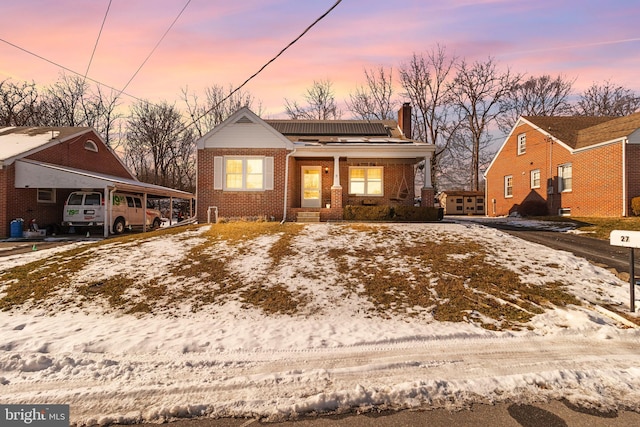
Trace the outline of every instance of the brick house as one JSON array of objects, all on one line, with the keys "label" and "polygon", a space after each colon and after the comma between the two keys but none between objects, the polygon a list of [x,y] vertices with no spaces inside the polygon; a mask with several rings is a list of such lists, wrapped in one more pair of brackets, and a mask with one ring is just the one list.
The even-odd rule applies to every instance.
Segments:
[{"label": "brick house", "polygon": [[211,219],[212,211],[225,218],[258,217],[274,220],[302,220],[309,217],[322,221],[342,219],[343,205],[383,205],[396,204],[413,205],[415,197],[420,196],[424,206],[432,206],[434,193],[431,186],[429,166],[422,171],[424,183],[418,195],[414,191],[416,165],[424,161],[430,166],[434,149],[433,145],[411,140],[411,107],[407,103],[400,109],[398,122],[386,120],[263,120],[247,108],[242,108],[199,140],[197,144],[197,217],[200,223]]},{"label": "brick house", "polygon": [[[26,223],[31,219],[35,219],[40,228],[54,227],[62,222],[64,203],[70,193],[75,190],[88,189],[104,191],[104,200],[109,200],[108,193],[116,190],[168,197],[193,198],[190,193],[183,192],[140,182],[124,164],[117,155],[91,127],[0,127],[0,238],[10,237],[10,225],[12,220],[20,218]],[[105,224],[104,233],[108,234],[110,224]]]},{"label": "brick house", "polygon": [[502,216],[517,212],[523,215],[557,215],[613,217],[630,216],[631,198],[640,196],[640,112],[624,117],[521,117],[509,134],[485,173],[486,185],[487,215],[492,216]]},{"label": "brick house", "polygon": [[444,191],[438,194],[437,198],[446,215],[485,215],[485,205],[484,201],[485,197],[484,192],[479,191],[448,190],[450,191]]}]

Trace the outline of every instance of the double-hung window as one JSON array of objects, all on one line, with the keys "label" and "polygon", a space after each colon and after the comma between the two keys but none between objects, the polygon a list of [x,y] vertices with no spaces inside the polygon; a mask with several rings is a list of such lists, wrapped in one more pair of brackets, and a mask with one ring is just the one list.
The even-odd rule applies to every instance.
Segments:
[{"label": "double-hung window", "polygon": [[349,194],[372,196],[383,196],[383,167],[372,166],[368,167],[349,167]]},{"label": "double-hung window", "polygon": [[505,198],[509,198],[513,197],[513,177],[514,176],[510,175],[504,177],[504,194]]},{"label": "double-hung window", "polygon": [[255,156],[225,156],[225,157],[214,157],[214,189],[218,189],[228,191],[261,191],[273,189],[273,157]]},{"label": "double-hung window", "polygon": [[540,188],[541,183],[540,182],[540,171],[541,170],[537,169],[536,170],[532,170],[530,173],[530,185],[532,189],[539,188]]},{"label": "double-hung window", "polygon": [[523,133],[518,135],[517,140],[517,155],[521,155],[526,153],[526,133]]},{"label": "double-hung window", "polygon": [[572,191],[572,165],[573,164],[569,163],[558,166],[558,192],[568,192]]},{"label": "double-hung window", "polygon": [[225,181],[224,185],[226,190],[260,190],[264,189],[264,157],[227,157],[225,160]]}]

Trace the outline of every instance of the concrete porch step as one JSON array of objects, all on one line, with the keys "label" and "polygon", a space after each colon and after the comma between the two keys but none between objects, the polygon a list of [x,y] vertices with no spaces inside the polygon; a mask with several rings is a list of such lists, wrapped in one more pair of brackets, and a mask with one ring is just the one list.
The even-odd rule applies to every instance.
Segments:
[{"label": "concrete porch step", "polygon": [[297,222],[320,222],[320,212],[298,212],[297,215]]}]

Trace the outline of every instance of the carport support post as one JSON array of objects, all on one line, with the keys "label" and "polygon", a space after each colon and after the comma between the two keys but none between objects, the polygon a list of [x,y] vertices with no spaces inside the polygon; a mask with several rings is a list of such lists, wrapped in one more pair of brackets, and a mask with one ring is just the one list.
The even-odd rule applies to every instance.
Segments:
[{"label": "carport support post", "polygon": [[109,187],[104,187],[104,216],[103,233],[103,237],[106,238],[109,236],[109,232],[110,228],[112,212],[110,208],[111,204]]},{"label": "carport support post", "polygon": [[630,264],[629,271],[630,279],[630,312],[635,313],[635,271],[634,250],[633,246],[630,250],[630,256],[629,260]]}]

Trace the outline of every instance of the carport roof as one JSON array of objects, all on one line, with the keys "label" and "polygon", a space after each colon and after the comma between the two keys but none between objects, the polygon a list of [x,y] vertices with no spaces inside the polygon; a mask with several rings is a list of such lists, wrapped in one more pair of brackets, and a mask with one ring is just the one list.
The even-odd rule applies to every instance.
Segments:
[{"label": "carport roof", "polygon": [[94,189],[111,187],[121,191],[142,193],[146,193],[152,196],[181,198],[186,199],[195,199],[194,195],[190,193],[157,185],[141,182],[133,179],[129,179],[73,168],[25,159],[16,160],[16,169],[15,184],[16,188],[60,188],[75,189],[90,188]]}]

